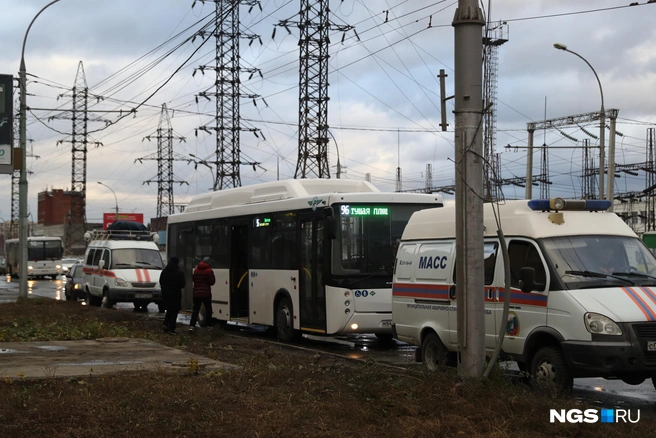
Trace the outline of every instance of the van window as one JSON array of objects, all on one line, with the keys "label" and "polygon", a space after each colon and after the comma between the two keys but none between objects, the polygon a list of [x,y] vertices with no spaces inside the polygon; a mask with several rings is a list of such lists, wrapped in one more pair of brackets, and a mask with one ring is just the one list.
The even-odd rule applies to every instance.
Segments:
[{"label": "van window", "polygon": [[535,289],[543,292],[546,285],[546,272],[538,250],[532,242],[521,240],[512,240],[508,246],[508,251],[510,264],[511,282],[511,287],[519,288],[519,280],[520,272],[522,267],[531,267],[535,269],[535,282],[543,285],[541,289]]},{"label": "van window", "polygon": [[103,251],[102,249],[97,249],[93,257],[92,266],[98,266],[100,260],[102,255]]},{"label": "van window", "polygon": [[96,250],[94,249],[89,249],[85,262],[86,265],[91,265],[93,264],[93,260]]},{"label": "van window", "polygon": [[416,244],[402,244],[397,255],[397,264],[395,269],[396,279],[406,281],[410,280],[415,266],[413,266],[416,262],[415,258]]},{"label": "van window", "polygon": [[[485,242],[484,245],[484,285],[490,285],[494,282],[494,278],[499,242]],[[454,259],[453,282],[456,285],[456,277],[457,273],[455,267],[455,261]]]}]

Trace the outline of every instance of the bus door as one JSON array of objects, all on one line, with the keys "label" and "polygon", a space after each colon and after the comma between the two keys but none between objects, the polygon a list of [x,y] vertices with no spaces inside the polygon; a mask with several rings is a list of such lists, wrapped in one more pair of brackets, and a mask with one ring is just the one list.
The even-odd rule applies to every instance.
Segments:
[{"label": "bus door", "polygon": [[192,225],[185,225],[179,224],[177,230],[177,241],[176,246],[177,250],[175,254],[169,254],[169,257],[174,255],[178,256],[181,270],[184,272],[186,280],[184,289],[182,295],[181,309],[190,311],[193,307],[193,284],[192,277],[195,266],[194,254],[195,244],[194,230]]},{"label": "bus door", "polygon": [[300,325],[303,330],[325,333],[326,327],[326,303],[324,281],[324,247],[325,243],[324,236],[325,218],[322,212],[320,216],[315,213],[313,214],[300,215],[299,219],[300,225],[300,264],[299,275]]},{"label": "bus door", "polygon": [[231,227],[231,254],[232,254],[230,270],[230,311],[231,319],[238,318],[249,318],[249,276],[248,251],[249,247],[248,240],[248,233],[249,227],[247,222],[242,224],[233,224]]}]

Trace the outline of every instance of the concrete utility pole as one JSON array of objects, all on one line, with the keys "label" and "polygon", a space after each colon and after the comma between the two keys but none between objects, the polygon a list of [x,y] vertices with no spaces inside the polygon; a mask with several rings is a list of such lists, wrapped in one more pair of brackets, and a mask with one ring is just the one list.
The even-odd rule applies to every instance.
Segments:
[{"label": "concrete utility pole", "polygon": [[455,125],[456,171],[456,239],[457,327],[460,356],[459,373],[465,377],[481,377],[486,366],[485,357],[485,334],[483,230],[484,169],[483,165],[482,118],[483,105],[482,82],[482,30],[485,20],[476,0],[459,0],[453,23],[455,31]]}]

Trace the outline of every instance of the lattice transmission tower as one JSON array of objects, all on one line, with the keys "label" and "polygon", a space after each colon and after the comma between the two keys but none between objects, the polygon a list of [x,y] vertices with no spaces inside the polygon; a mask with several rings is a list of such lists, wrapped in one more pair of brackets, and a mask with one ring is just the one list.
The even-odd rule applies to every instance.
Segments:
[{"label": "lattice transmission tower", "polygon": [[498,50],[501,45],[508,41],[508,26],[506,22],[497,22],[493,23],[488,23],[486,35],[483,39],[484,45],[484,62],[485,66],[484,85],[485,110],[484,117],[484,156],[485,170],[484,201],[489,202],[500,199],[500,176],[494,174],[495,169],[494,162],[494,158],[496,146],[496,110],[498,75]]},{"label": "lattice transmission tower", "polygon": [[300,29],[299,44],[300,49],[299,62],[299,123],[298,128],[299,144],[295,178],[306,178],[313,176],[320,178],[330,178],[328,155],[329,129],[328,121],[328,87],[329,31],[345,32],[354,28],[349,25],[337,25],[330,22],[329,13],[329,0],[300,0],[299,21],[281,20],[278,25],[283,27],[290,33],[289,25],[296,26]]},{"label": "lattice transmission tower", "polygon": [[[11,216],[8,233],[9,238],[19,238],[19,203],[19,195],[20,169],[14,169],[11,175]],[[14,113],[13,136],[13,148],[20,148],[19,124],[20,118],[19,112]],[[33,153],[32,139],[27,139],[27,142],[30,143],[30,148],[26,154],[26,158],[34,158],[38,159],[40,157]],[[14,107],[18,112],[20,108],[18,95],[15,101]],[[28,175],[33,173],[26,166],[26,172]],[[27,166],[27,163],[21,164]],[[18,90],[17,86],[14,90]]]},{"label": "lattice transmission tower", "polygon": [[656,212],[654,211],[656,207],[656,202],[653,188],[656,187],[656,166],[654,160],[654,146],[656,129],[652,127],[653,128],[647,128],[646,137],[646,160],[645,164],[646,176],[645,186],[646,186],[645,192],[647,192],[645,201],[646,205],[645,231],[656,231]]},{"label": "lattice transmission tower", "polygon": [[176,140],[186,142],[185,137],[175,136],[171,123],[166,105],[167,104],[163,104],[156,134],[144,137],[145,140],[157,139],[157,153],[135,160],[141,163],[145,160],[153,160],[157,161],[158,169],[156,179],[145,180],[143,184],[158,183],[157,214],[157,218],[166,217],[175,212],[173,186],[174,183],[185,184],[188,182],[175,179],[173,173],[173,161],[191,161],[179,154],[173,153],[173,141]]},{"label": "lattice transmission tower", "polygon": [[[58,144],[66,142],[71,144],[72,164],[70,197],[71,207],[66,229],[65,252],[69,254],[76,254],[83,253],[86,246],[83,236],[86,230],[86,197],[87,175],[87,153],[89,144],[101,146],[100,142],[89,140],[88,129],[88,122],[107,122],[103,119],[89,116],[88,101],[90,97],[82,60],[78,65],[74,86],[72,90],[72,101],[73,105],[72,113],[54,117],[54,118],[67,119],[72,119],[72,131],[70,140],[62,140],[57,142]],[[90,96],[99,99],[99,96]]]},{"label": "lattice transmission tower", "polygon": [[581,192],[582,190],[582,199],[596,199],[598,190],[597,191],[595,172],[597,170],[594,160],[594,156],[590,151],[591,147],[590,143],[590,139],[583,139],[582,157],[583,171]]},{"label": "lattice transmission tower", "polygon": [[[258,136],[259,129],[241,127],[240,100],[246,97],[254,100],[260,96],[256,94],[242,93],[241,86],[241,73],[262,75],[258,68],[243,68],[240,63],[240,40],[245,39],[262,41],[258,35],[242,33],[240,29],[240,5],[250,6],[249,13],[256,4],[262,9],[258,0],[197,0],[203,2],[215,2],[215,29],[209,34],[215,38],[215,65],[200,65],[194,72],[200,71],[203,75],[207,69],[215,72],[214,91],[202,91],[195,98],[202,97],[209,100],[214,99],[216,104],[216,112],[213,126],[207,125],[196,128],[196,135],[201,131],[215,133],[216,147],[214,160],[203,160],[216,165],[215,187],[219,190],[241,186],[240,165],[255,165],[260,163],[242,161],[240,149],[240,131],[249,131]],[[199,33],[204,39],[208,35],[203,31]],[[192,7],[198,1],[194,0]]]}]

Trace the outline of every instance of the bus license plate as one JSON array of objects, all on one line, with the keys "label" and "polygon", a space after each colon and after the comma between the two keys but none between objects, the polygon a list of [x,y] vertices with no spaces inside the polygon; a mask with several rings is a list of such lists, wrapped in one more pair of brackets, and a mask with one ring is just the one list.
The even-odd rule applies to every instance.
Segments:
[{"label": "bus license plate", "polygon": [[146,299],[151,298],[151,295],[147,293],[137,293],[136,295],[135,293],[135,298],[138,299]]},{"label": "bus license plate", "polygon": [[647,350],[650,351],[656,351],[656,341],[648,341],[647,344]]}]

